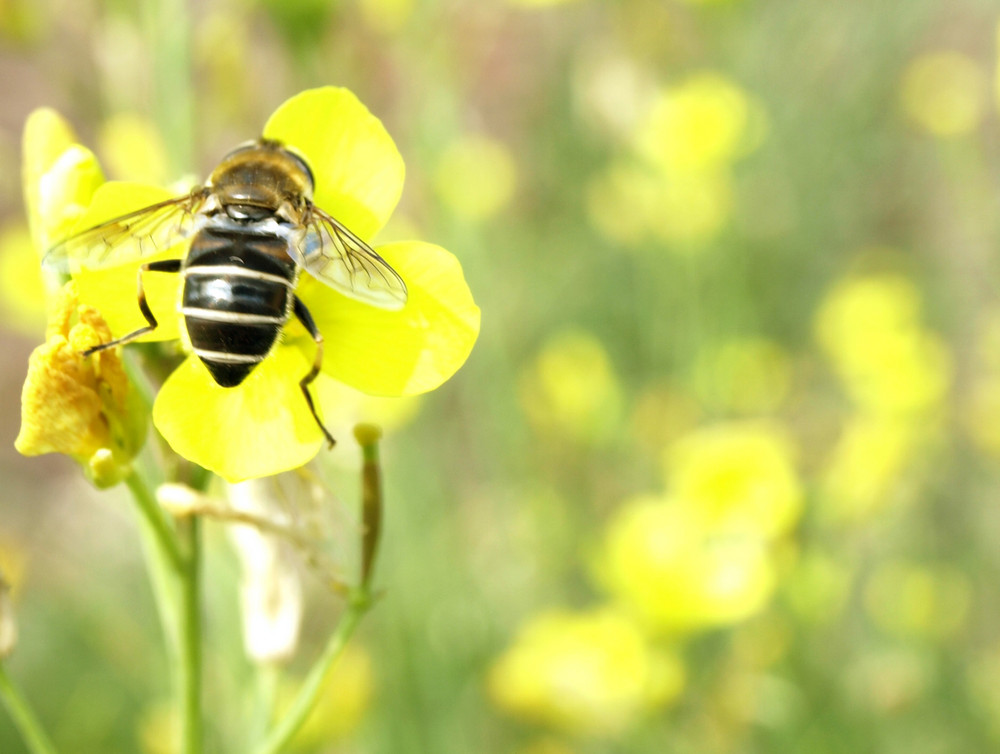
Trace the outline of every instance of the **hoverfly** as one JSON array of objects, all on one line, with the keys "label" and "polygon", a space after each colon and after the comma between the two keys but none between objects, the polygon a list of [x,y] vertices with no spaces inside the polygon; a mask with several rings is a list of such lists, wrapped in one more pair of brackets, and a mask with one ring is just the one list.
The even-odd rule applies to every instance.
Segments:
[{"label": "hoverfly", "polygon": [[239,147],[222,159],[205,184],[184,195],[137,210],[76,233],[56,244],[44,257],[43,264],[65,273],[80,267],[109,268],[157,254],[190,237],[189,249],[183,258],[151,261],[140,265],[138,272],[138,306],[148,325],[111,341],[91,348],[86,355],[131,341],[159,326],[146,300],[143,284],[144,272],[178,273],[184,278],[179,307],[194,352],[221,387],[237,387],[273,349],[283,328],[294,314],[316,343],[315,363],[299,384],[311,412],[331,447],[335,441],[320,419],[308,387],[319,373],[323,358],[323,338],[309,312],[295,292],[301,269],[344,295],[386,310],[401,309],[407,301],[407,287],[398,274],[364,241],[312,202],[315,181],[307,162],[279,142],[263,139]]}]

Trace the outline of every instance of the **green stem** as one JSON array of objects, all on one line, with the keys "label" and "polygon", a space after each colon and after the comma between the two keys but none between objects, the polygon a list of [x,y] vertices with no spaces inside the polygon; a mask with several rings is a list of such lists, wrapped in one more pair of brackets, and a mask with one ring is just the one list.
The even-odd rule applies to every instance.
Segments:
[{"label": "green stem", "polygon": [[0,661],[0,697],[19,731],[29,750],[33,754],[56,754],[56,749],[46,734],[23,696],[8,675],[4,664]]},{"label": "green stem", "polygon": [[332,667],[339,658],[360,621],[371,606],[371,596],[366,587],[361,587],[354,591],[336,629],[330,638],[321,656],[308,675],[294,702],[278,725],[271,732],[267,739],[256,750],[255,754],[278,754],[286,747],[305,722],[314,707],[325,680]]},{"label": "green stem", "polygon": [[159,550],[164,555],[173,571],[180,573],[184,567],[184,557],[181,552],[176,533],[145,481],[138,473],[133,472],[125,480],[152,535],[157,544]]},{"label": "green stem", "polygon": [[203,729],[201,688],[202,660],[200,597],[200,574],[201,566],[200,523],[199,518],[193,517],[181,523],[181,531],[186,541],[187,551],[185,566],[180,575],[178,687],[181,695],[182,749],[183,754],[198,754],[202,751]]},{"label": "green stem", "polygon": [[180,174],[191,170],[193,162],[193,109],[190,43],[191,23],[186,0],[146,0],[143,4],[147,37],[150,42],[154,83],[156,92],[157,120],[163,134],[174,172]]}]

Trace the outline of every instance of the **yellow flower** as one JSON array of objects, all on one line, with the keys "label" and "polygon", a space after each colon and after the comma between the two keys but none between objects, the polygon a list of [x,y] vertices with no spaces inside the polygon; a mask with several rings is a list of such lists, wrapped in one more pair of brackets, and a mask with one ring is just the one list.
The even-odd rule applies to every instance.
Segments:
[{"label": "yellow flower", "polygon": [[790,355],[775,343],[761,338],[746,338],[727,341],[702,348],[697,357],[694,374],[696,392],[708,407],[745,413],[773,411],[781,405],[789,392],[792,376],[792,367]]},{"label": "yellow flower", "polygon": [[82,216],[103,180],[103,175],[92,152],[76,143],[76,138],[70,127],[59,114],[49,108],[42,108],[30,113],[24,128],[22,178],[30,231],[38,252],[43,253],[57,240],[67,235]]},{"label": "yellow flower", "polygon": [[916,457],[922,443],[923,426],[914,426],[914,422],[876,415],[861,414],[848,419],[826,465],[821,478],[821,499],[823,514],[835,521],[859,521],[895,503],[910,477],[906,472]]},{"label": "yellow flower", "polygon": [[986,109],[988,86],[985,74],[974,60],[960,53],[948,51],[923,55],[911,62],[903,76],[901,98],[904,111],[916,124],[936,137],[955,137],[971,132],[980,124]]},{"label": "yellow flower", "polygon": [[[405,280],[410,295],[404,308],[396,311],[377,309],[346,297],[304,274],[295,293],[310,312],[326,343],[321,374],[369,394],[387,396],[413,395],[435,389],[464,363],[478,334],[480,316],[456,258],[441,247],[410,240],[377,247],[377,251]],[[303,465],[317,453],[324,439],[303,398],[298,382],[310,371],[316,345],[298,322],[293,320],[272,352],[238,387],[224,388],[215,383],[204,364],[192,354],[164,382],[153,407],[154,425],[176,452],[232,482],[274,474]],[[381,123],[346,89],[327,87],[302,92],[281,105],[264,126],[263,137],[284,143],[304,157],[315,178],[314,202],[363,239],[371,239],[385,223],[401,197],[404,169],[402,159]],[[100,308],[114,335],[121,336],[145,325],[135,299],[136,263],[79,274],[80,298]],[[165,190],[135,184],[107,183],[97,191],[84,217],[75,225],[78,231],[170,196]],[[175,308],[179,295],[179,275],[147,274],[147,298],[160,326],[143,340],[176,339],[182,329]],[[317,381],[315,392],[321,415],[324,407],[324,390]],[[185,250],[179,244],[161,256],[176,256]]]},{"label": "yellow flower", "polygon": [[924,412],[942,405],[951,380],[951,359],[942,340],[925,329],[921,322],[921,294],[912,282],[897,274],[873,274],[846,279],[834,286],[821,304],[816,316],[816,336],[832,361],[852,398],[869,412],[902,415]]},{"label": "yellow flower", "polygon": [[47,318],[46,295],[41,272],[39,268],[37,251],[29,230],[23,224],[0,230],[0,311],[6,324],[37,338],[44,330]]},{"label": "yellow flower", "polygon": [[671,172],[714,171],[726,166],[756,147],[762,138],[765,129],[763,110],[745,91],[722,75],[704,71],[660,92],[638,132],[637,139],[639,151],[656,164]]},{"label": "yellow flower", "polygon": [[534,363],[521,377],[519,386],[522,405],[531,423],[541,430],[587,442],[600,442],[608,439],[621,419],[623,400],[619,383],[607,353],[600,342],[590,334],[580,331],[568,331],[552,338],[544,347]]},{"label": "yellow flower", "polygon": [[728,625],[744,620],[762,609],[773,593],[775,581],[773,558],[764,541],[754,536],[713,530],[702,515],[691,506],[677,500],[643,496],[624,503],[609,524],[598,568],[599,575],[607,589],[638,614],[652,630],[674,633],[702,630],[709,627]]},{"label": "yellow flower", "polygon": [[511,199],[516,183],[516,167],[509,149],[501,142],[482,135],[469,135],[450,145],[441,157],[435,175],[435,188],[442,201],[457,215],[472,220],[481,220],[494,216]]},{"label": "yellow flower", "polygon": [[793,450],[788,440],[778,428],[768,423],[725,423],[699,430],[679,440],[667,449],[666,458],[668,486],[676,498],[693,509],[715,530],[756,536],[767,540],[787,534],[799,519],[803,505],[803,490],[793,463]]},{"label": "yellow flower", "polygon": [[535,616],[520,631],[512,646],[501,655],[490,670],[488,684],[490,694],[497,705],[514,715],[580,735],[607,735],[622,731],[647,709],[671,702],[684,687],[684,669],[675,655],[654,651],[635,624],[612,610],[603,608],[581,613],[554,611]]},{"label": "yellow flower", "polygon": [[100,351],[89,357],[83,357],[83,351],[111,339],[110,331],[95,309],[78,303],[74,284],[69,283],[48,327],[47,341],[32,353],[22,395],[22,424],[15,446],[20,453],[30,456],[56,452],[71,456],[82,465],[87,475],[97,486],[104,487],[117,483],[129,472],[131,460],[143,444],[146,427],[145,414],[129,382],[117,353],[113,350]]}]

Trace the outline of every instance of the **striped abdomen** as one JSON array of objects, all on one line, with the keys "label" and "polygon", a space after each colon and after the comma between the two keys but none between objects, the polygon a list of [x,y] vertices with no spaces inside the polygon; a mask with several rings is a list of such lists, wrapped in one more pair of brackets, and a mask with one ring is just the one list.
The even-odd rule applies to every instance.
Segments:
[{"label": "striped abdomen", "polygon": [[287,241],[272,234],[263,233],[249,225],[244,229],[205,227],[195,237],[182,271],[184,279],[181,308],[192,347],[221,387],[237,386],[271,351],[292,310],[297,267],[287,254]]}]

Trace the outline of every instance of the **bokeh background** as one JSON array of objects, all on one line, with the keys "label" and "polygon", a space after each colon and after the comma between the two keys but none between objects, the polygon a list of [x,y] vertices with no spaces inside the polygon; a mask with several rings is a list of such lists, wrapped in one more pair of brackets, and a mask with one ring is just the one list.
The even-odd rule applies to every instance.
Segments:
[{"label": "bokeh background", "polygon": [[[419,236],[455,251],[484,314],[481,338],[466,366],[441,391],[405,404],[351,403],[351,414],[383,422],[387,507],[380,601],[334,676],[318,717],[297,743],[299,752],[583,754],[587,753],[988,752],[1000,749],[1000,304],[995,288],[1000,253],[998,11],[988,0],[798,0],[509,0],[148,0],[144,3],[4,0],[0,4],[0,308],[0,560],[14,584],[21,640],[9,664],[64,752],[170,752],[169,676],[128,496],[91,490],[67,458],[21,458],[14,452],[20,383],[45,326],[35,252],[28,244],[20,195],[20,128],[33,107],[56,106],[100,156],[109,175],[165,183],[205,174],[230,147],[255,135],[274,106],[309,85],[347,85],[384,121],[408,164],[403,203],[378,241]],[[254,714],[240,629],[237,565],[221,526],[211,527],[206,578],[208,716],[215,748],[236,752]],[[330,489],[330,521],[356,528],[357,455],[345,440],[317,466]],[[299,652],[283,673],[292,680],[305,671],[341,608],[304,568],[308,612]],[[0,714],[0,752],[24,752],[6,716]]]}]

